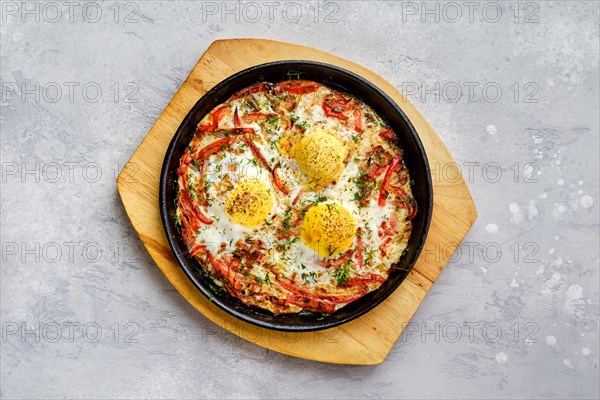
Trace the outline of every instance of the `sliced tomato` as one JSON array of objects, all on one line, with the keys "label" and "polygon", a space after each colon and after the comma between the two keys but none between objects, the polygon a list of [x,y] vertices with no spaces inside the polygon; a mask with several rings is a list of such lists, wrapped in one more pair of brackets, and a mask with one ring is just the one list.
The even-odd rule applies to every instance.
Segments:
[{"label": "sliced tomato", "polygon": [[348,118],[343,112],[348,111],[352,108],[352,102],[339,93],[334,93],[334,94],[327,96],[322,105],[323,110],[326,116],[331,117],[337,118],[341,120],[347,120]]},{"label": "sliced tomato", "polygon": [[395,132],[391,129],[390,128],[386,128],[379,133],[379,136],[384,139],[394,142],[398,141],[397,140],[397,137]]},{"label": "sliced tomato", "polygon": [[255,84],[244,89],[236,93],[232,96],[230,97],[228,101],[230,101],[238,99],[249,95],[255,93],[265,92],[269,92],[271,90],[271,86],[265,82],[262,82]]},{"label": "sliced tomato", "polygon": [[318,90],[322,86],[318,83],[312,81],[302,80],[289,80],[280,82],[275,86],[273,90],[275,94],[280,94],[284,92],[295,94],[306,94],[314,92]]},{"label": "sliced tomato", "polygon": [[362,121],[363,115],[362,110],[360,106],[357,106],[354,110],[353,114],[354,124],[354,130],[359,133],[361,133],[363,129],[363,125]]},{"label": "sliced tomato", "polygon": [[206,250],[206,246],[202,244],[200,244],[192,247],[189,251],[189,252],[191,256],[195,256],[202,252]]}]

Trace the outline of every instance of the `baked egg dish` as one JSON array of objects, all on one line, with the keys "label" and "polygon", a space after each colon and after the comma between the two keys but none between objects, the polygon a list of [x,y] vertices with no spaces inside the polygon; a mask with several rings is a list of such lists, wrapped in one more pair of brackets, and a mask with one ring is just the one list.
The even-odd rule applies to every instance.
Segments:
[{"label": "baked egg dish", "polygon": [[309,80],[289,80],[274,84],[261,82],[246,88],[211,110],[198,124],[195,134],[181,158],[177,171],[178,185],[176,223],[190,254],[214,281],[218,290],[223,290],[247,305],[264,309],[276,314],[306,311],[332,313],[381,286],[406,249],[417,207],[411,191],[412,182],[395,132],[361,99]]}]

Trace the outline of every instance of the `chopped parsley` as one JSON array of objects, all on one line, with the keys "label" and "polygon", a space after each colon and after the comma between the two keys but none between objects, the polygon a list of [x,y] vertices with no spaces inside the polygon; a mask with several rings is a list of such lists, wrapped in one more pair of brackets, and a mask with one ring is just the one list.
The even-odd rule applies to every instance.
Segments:
[{"label": "chopped parsley", "polygon": [[301,72],[290,70],[287,74],[288,79],[291,80],[299,80],[302,73],[303,72]]},{"label": "chopped parsley", "polygon": [[332,273],[329,274],[335,279],[338,286],[345,286],[352,273],[354,272],[350,267],[351,260],[348,260],[348,261],[338,268]]}]

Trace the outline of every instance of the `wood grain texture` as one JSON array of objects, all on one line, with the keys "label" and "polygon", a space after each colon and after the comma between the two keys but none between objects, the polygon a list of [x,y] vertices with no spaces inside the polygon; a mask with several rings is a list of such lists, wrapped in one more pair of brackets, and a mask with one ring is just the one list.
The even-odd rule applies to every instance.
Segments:
[{"label": "wood grain texture", "polygon": [[301,333],[278,332],[256,327],[236,319],[215,306],[203,296],[189,280],[175,260],[166,238],[161,221],[158,203],[160,169],[169,143],[186,114],[206,91],[226,77],[251,66],[272,61],[287,60],[314,60],[339,66],[361,75],[386,92],[404,111],[415,127],[423,143],[432,167],[453,163],[453,159],[436,133],[410,102],[390,84],[372,71],[326,52],[299,45],[262,39],[232,39],[213,42],[204,54],[122,171],[117,182],[119,192],[129,218],[149,253],[163,273],[180,293],[199,311],[216,324],[253,343],[285,354],[323,362],[367,365],[381,363],[389,352],[460,242],[475,221],[477,213],[466,184],[460,175],[449,182],[434,178],[434,209],[429,235],[420,258],[407,278],[392,295],[372,311],[349,323],[325,331]]}]

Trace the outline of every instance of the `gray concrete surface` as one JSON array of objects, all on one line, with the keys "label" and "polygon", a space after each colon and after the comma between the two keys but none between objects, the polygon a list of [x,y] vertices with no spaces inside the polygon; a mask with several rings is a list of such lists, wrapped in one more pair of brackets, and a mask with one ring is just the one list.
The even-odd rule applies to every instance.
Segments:
[{"label": "gray concrete surface", "polygon": [[[599,172],[599,11],[597,2],[320,2],[248,2],[146,1],[91,3],[2,1],[1,39],[2,253],[0,312],[2,324],[0,397],[5,398],[518,398],[598,398],[599,394]],[[250,344],[213,325],[184,301],[153,264],[127,220],[116,190],[114,179],[205,49],[217,38],[260,37],[305,44],[339,55],[376,71],[407,94],[441,136],[467,178],[480,217],[383,364],[373,367],[327,365],[288,357]],[[434,179],[452,180],[453,166],[434,166]]]}]

